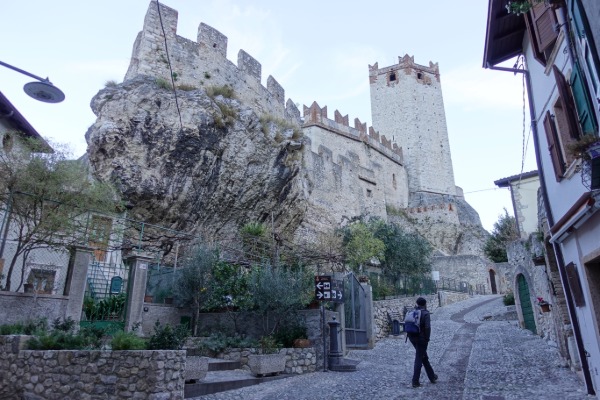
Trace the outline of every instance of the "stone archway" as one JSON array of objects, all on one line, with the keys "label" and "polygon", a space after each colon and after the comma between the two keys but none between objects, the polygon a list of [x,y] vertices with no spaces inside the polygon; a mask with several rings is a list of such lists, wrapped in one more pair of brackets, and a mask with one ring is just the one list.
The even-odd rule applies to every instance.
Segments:
[{"label": "stone archway", "polygon": [[535,317],[532,304],[530,299],[531,297],[529,289],[529,285],[524,275],[519,273],[516,278],[517,290],[518,295],[519,299],[520,307],[523,318],[523,322],[524,328],[529,330],[535,334],[537,334],[536,324],[535,321]]},{"label": "stone archway", "polygon": [[496,278],[496,274],[494,270],[490,268],[489,273],[489,278],[491,290],[492,294],[497,294]]}]

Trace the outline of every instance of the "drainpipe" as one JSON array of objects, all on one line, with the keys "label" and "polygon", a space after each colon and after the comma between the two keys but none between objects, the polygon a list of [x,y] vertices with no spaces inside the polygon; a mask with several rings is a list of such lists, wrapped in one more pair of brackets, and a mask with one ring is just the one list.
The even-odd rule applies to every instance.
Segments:
[{"label": "drainpipe", "polygon": [[[565,269],[564,257],[559,244],[555,242],[552,245],[556,256],[560,277],[564,288],[569,316],[572,322],[574,334],[588,394],[595,395],[595,391],[593,385],[586,353],[584,347],[577,315]],[[541,186],[545,212],[547,217],[549,226],[552,227],[555,223],[550,206],[545,183],[543,167],[541,169],[540,152],[535,107],[531,97],[532,92],[529,71],[525,69],[500,67],[493,66],[488,63],[485,67],[494,70],[524,74],[528,95],[528,99],[535,154]],[[567,30],[566,34],[570,34]]]}]

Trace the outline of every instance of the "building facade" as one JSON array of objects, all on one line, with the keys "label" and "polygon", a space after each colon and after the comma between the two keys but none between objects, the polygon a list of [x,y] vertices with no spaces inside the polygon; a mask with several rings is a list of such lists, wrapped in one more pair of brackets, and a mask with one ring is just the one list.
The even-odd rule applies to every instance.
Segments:
[{"label": "building facade", "polygon": [[598,295],[600,288],[600,216],[598,209],[600,182],[600,162],[590,150],[590,145],[598,140],[599,101],[598,12],[598,2],[579,0],[532,2],[530,10],[526,14],[516,15],[507,12],[508,0],[490,0],[484,54],[484,67],[517,74],[525,79],[528,91],[530,115],[546,221],[545,238],[549,267],[555,269],[560,279],[560,287],[554,287],[557,303],[564,302],[570,323],[564,329],[572,329],[588,392],[593,395],[600,386],[600,339],[599,335],[600,303]]}]

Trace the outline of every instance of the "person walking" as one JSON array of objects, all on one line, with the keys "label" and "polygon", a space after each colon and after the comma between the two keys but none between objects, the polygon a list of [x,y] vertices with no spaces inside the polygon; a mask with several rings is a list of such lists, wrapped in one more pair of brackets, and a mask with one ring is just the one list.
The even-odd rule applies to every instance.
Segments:
[{"label": "person walking", "polygon": [[416,352],[415,356],[412,383],[412,387],[416,388],[420,386],[420,374],[423,366],[431,383],[436,383],[438,377],[435,373],[429,361],[427,353],[427,349],[431,333],[431,329],[430,314],[426,307],[426,298],[420,297],[416,301],[416,308],[422,311],[419,323],[420,331],[417,333],[408,333],[407,335]]}]

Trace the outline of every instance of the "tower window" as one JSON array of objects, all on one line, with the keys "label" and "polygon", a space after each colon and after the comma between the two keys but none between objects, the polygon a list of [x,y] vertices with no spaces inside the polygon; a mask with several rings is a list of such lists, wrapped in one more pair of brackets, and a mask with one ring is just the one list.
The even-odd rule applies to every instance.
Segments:
[{"label": "tower window", "polygon": [[373,195],[372,190],[368,189],[367,190],[367,197],[372,197]]},{"label": "tower window", "polygon": [[419,72],[417,73],[417,77],[420,81],[423,77],[423,76],[421,72]]},{"label": "tower window", "polygon": [[389,80],[391,81],[395,81],[396,79],[396,74],[392,72],[390,75]]}]

